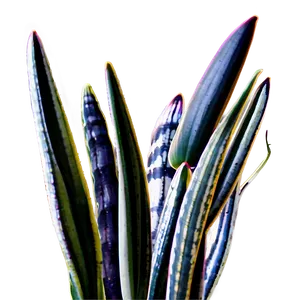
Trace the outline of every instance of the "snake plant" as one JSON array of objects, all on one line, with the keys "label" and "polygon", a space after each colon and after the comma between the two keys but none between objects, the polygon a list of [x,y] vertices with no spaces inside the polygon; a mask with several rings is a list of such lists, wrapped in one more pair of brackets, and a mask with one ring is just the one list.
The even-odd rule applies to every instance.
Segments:
[{"label": "snake plant", "polygon": [[[105,70],[108,99],[115,140],[111,141],[105,118],[91,85],[84,86],[82,96],[82,123],[93,183],[95,204],[90,196],[77,153],[69,124],[53,79],[49,63],[39,36],[35,31],[29,37],[27,55],[28,72],[31,103],[41,156],[47,195],[52,219],[67,266],[69,274],[71,297],[77,299],[209,299],[223,270],[230,247],[240,198],[245,189],[264,166],[271,154],[266,134],[267,156],[246,182],[241,185],[241,177],[250,151],[260,126],[269,97],[270,79],[266,79],[253,91],[261,70],[256,71],[241,95],[228,112],[224,113],[243,66],[253,38],[257,17],[252,17],[236,28],[220,47],[200,81],[187,107],[183,111],[183,97],[181,93],[173,98],[160,115],[152,133],[150,149],[146,169],[144,167],[135,132],[117,75],[111,63],[106,63]],[[208,235],[213,224],[217,225],[217,232],[211,245],[208,245]]]}]

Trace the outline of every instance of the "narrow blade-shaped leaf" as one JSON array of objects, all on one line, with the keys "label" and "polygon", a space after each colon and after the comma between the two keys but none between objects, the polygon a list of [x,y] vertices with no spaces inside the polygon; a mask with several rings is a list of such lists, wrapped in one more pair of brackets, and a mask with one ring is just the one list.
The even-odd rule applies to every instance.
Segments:
[{"label": "narrow blade-shaped leaf", "polygon": [[248,157],[260,127],[268,101],[269,96],[270,82],[269,78],[261,83],[252,99],[249,106],[246,111],[237,133],[229,149],[224,162],[216,189],[215,195],[212,204],[208,219],[208,227],[212,224],[214,220],[220,212],[225,203],[235,186],[237,181],[245,166]]},{"label": "narrow blade-shaped leaf", "polygon": [[101,274],[101,251],[98,231],[88,191],[67,119],[53,79],[48,61],[40,39],[35,31],[29,37],[27,57],[29,82],[31,102],[39,144],[49,205],[53,222],[70,275],[72,295],[81,299],[104,298]]},{"label": "narrow blade-shaped leaf", "polygon": [[143,164],[134,129],[121,89],[118,79],[112,65],[107,62],[106,69],[106,79],[110,108],[115,131],[117,156],[119,175],[119,251],[120,271],[122,295],[124,299],[143,299],[147,297],[147,291],[150,273],[151,253],[150,216],[149,202],[146,178]]},{"label": "narrow blade-shaped leaf", "polygon": [[202,278],[203,283],[200,285],[203,289],[200,293],[199,299],[208,299],[209,295],[211,295],[214,287],[218,281],[226,261],[230,249],[233,231],[234,229],[240,197],[239,192],[239,185],[238,183],[230,196],[220,215],[220,219],[218,227],[217,237],[212,247],[208,257],[205,261],[204,268],[204,278]]},{"label": "narrow blade-shaped leaf", "polygon": [[114,153],[109,136],[106,123],[105,118],[100,108],[94,92],[90,85],[86,85],[83,91],[82,98],[82,119],[85,136],[86,146],[89,158],[92,177],[94,186],[94,190],[97,207],[96,211],[98,227],[101,239],[101,244],[103,260],[102,273],[106,297],[109,299],[122,299],[119,271],[118,228],[118,181],[116,173]]},{"label": "narrow blade-shaped leaf", "polygon": [[147,176],[150,200],[151,220],[151,231],[152,245],[154,246],[158,225],[164,202],[170,186],[171,181],[174,175],[176,170],[170,166],[168,159],[168,154],[171,142],[172,141],[179,123],[182,114],[183,100],[182,95],[179,94],[167,105],[159,117],[152,133],[151,145],[148,157],[147,168]]},{"label": "narrow blade-shaped leaf", "polygon": [[170,164],[176,169],[183,161],[187,161],[192,168],[196,165],[210,137],[217,125],[230,98],[241,71],[251,44],[255,28],[257,17],[254,16],[238,27],[226,40],[222,45],[214,57],[199,83],[194,93],[186,111],[183,116],[170,148],[169,157]]},{"label": "narrow blade-shaped leaf", "polygon": [[170,257],[170,253],[176,224],[181,204],[183,198],[190,180],[192,173],[187,163],[183,163],[177,170],[174,176],[169,189],[159,223],[157,234],[157,237],[152,257],[151,272],[148,295],[148,299],[165,299],[168,268]]}]

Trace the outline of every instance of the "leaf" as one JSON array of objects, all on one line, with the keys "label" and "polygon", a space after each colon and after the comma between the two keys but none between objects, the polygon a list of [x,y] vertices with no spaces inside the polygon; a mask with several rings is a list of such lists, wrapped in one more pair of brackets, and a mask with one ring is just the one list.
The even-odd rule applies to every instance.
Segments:
[{"label": "leaf", "polygon": [[225,41],[217,52],[199,83],[194,93],[186,111],[183,116],[170,148],[169,157],[170,164],[176,169],[183,161],[187,161],[192,168],[196,165],[211,135],[219,122],[221,117],[233,91],[246,58],[254,33],[257,17],[254,16],[238,27]]},{"label": "leaf", "polygon": [[236,185],[238,179],[244,168],[261,124],[268,101],[270,85],[270,79],[268,78],[263,81],[257,89],[255,94],[252,99],[249,106],[246,111],[237,133],[230,147],[225,159],[217,186],[207,222],[208,227],[211,225],[224,206],[226,201]]},{"label": "leaf", "polygon": [[124,299],[146,299],[150,273],[151,253],[150,216],[149,202],[146,178],[143,164],[134,129],[121,89],[118,79],[111,63],[106,63],[106,79],[109,103],[116,137],[116,145],[119,176],[119,251],[120,271],[122,295]]},{"label": "leaf", "polygon": [[101,239],[102,256],[103,256],[102,274],[105,290],[106,297],[109,299],[122,299],[119,271],[118,229],[118,181],[116,173],[113,148],[110,141],[105,118],[100,108],[93,90],[90,85],[86,85],[83,91],[82,100],[82,119],[85,136],[86,146],[89,158],[97,207],[97,219],[98,227]]},{"label": "leaf", "polygon": [[151,222],[151,229],[152,245],[154,246],[159,221],[167,193],[169,189],[171,181],[174,175],[176,170],[171,167],[168,161],[168,155],[169,149],[179,123],[182,113],[183,99],[181,94],[179,94],[167,105],[159,117],[152,133],[150,152],[149,151],[147,166],[147,176],[150,198]]},{"label": "leaf", "polygon": [[204,273],[205,275],[203,279],[204,282],[202,286],[203,290],[200,295],[199,299],[208,299],[212,293],[213,289],[217,283],[223,269],[228,256],[231,244],[232,237],[236,219],[239,202],[240,198],[239,191],[239,184],[237,184],[221,212],[217,235],[216,239],[213,245],[208,257],[205,261],[204,268]]},{"label": "leaf", "polygon": [[158,228],[156,241],[152,257],[151,272],[149,287],[148,298],[146,299],[165,299],[168,268],[170,257],[170,253],[176,224],[180,209],[181,203],[190,180],[192,173],[187,163],[183,163],[177,170],[175,175],[171,183],[165,202]]},{"label": "leaf", "polygon": [[103,288],[101,276],[101,253],[99,236],[90,198],[73,139],[66,116],[53,79],[48,61],[40,39],[35,31],[29,36],[27,56],[29,84],[32,108],[41,156],[46,188],[52,219],[70,275],[72,295],[82,299],[104,298]]}]

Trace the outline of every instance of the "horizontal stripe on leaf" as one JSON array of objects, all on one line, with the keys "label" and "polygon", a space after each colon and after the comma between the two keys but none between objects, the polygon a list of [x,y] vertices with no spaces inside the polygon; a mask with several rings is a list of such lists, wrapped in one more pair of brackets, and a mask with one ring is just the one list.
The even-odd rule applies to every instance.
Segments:
[{"label": "horizontal stripe on leaf", "polygon": [[155,246],[153,251],[151,272],[148,295],[148,299],[165,299],[168,268],[169,264],[171,247],[176,224],[181,204],[183,198],[190,180],[192,173],[187,163],[183,163],[177,170],[174,176],[169,189],[159,223]]},{"label": "horizontal stripe on leaf", "polygon": [[155,125],[151,138],[151,143],[147,165],[147,177],[149,189],[151,216],[151,229],[152,245],[154,246],[159,220],[163,207],[166,195],[167,195],[170,184],[176,170],[169,165],[168,156],[169,149],[179,123],[182,114],[183,104],[183,99],[181,94],[178,94],[164,109],[160,115]]},{"label": "horizontal stripe on leaf", "polygon": [[114,154],[107,128],[105,118],[100,108],[94,92],[90,85],[86,85],[83,91],[82,98],[82,120],[86,142],[86,146],[89,158],[92,177],[97,208],[96,212],[99,232],[100,234],[103,260],[102,271],[103,280],[107,299],[122,299],[119,271],[118,231],[118,182],[116,172]]}]

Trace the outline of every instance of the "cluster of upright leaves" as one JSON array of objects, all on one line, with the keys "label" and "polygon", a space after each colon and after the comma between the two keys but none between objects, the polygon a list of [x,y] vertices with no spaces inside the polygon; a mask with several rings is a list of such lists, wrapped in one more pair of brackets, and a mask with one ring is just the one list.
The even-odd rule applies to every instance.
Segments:
[{"label": "cluster of upright leaves", "polygon": [[[252,145],[256,136],[267,104],[269,92],[269,77],[262,83],[251,98],[251,93],[261,70],[257,71],[232,109],[220,120],[233,90],[247,55],[252,39],[257,19],[253,17],[244,23],[233,32],[219,49],[198,85],[180,122],[168,153],[170,164],[180,172],[184,165],[194,171],[190,180],[186,180],[186,190],[182,197],[175,202],[170,192],[165,200],[164,211],[159,221],[158,234],[155,241],[148,298],[153,299],[159,298],[176,299],[208,299],[222,271],[228,252],[236,215],[236,209],[240,195],[239,181]],[[219,230],[213,246],[208,254],[205,245],[208,230],[219,215]],[[166,289],[161,287],[162,276],[167,283]],[[162,255],[168,263],[167,268],[162,262]],[[175,218],[171,217],[170,211],[176,212]],[[170,231],[165,235],[166,228]],[[169,243],[168,250],[164,247]],[[176,175],[172,182],[177,180]]]},{"label": "cluster of upright leaves", "polygon": [[[115,145],[111,143],[104,116],[91,86],[85,85],[82,95],[82,120],[94,189],[96,208],[94,215],[91,201],[68,123],[52,77],[50,67],[38,35],[34,31],[29,38],[27,59],[32,108],[38,137],[48,198],[53,222],[69,270],[72,299],[207,299],[211,296],[223,269],[229,251],[240,198],[244,190],[266,163],[271,152],[267,142],[268,153],[267,157],[244,184],[240,186],[241,177],[248,156],[260,126],[265,111],[269,93],[269,78],[263,81],[252,96],[253,89],[262,70],[257,70],[239,98],[228,113],[223,115],[246,58],[254,33],[257,17],[252,17],[236,29],[221,46],[199,83],[184,114],[182,94],[177,95],[164,110],[160,116],[153,131],[146,172],[143,165],[134,129],[116,73],[110,62],[106,64],[105,70],[109,104],[114,129]],[[218,221],[217,234],[211,247],[207,247],[207,234],[212,224]]]}]

